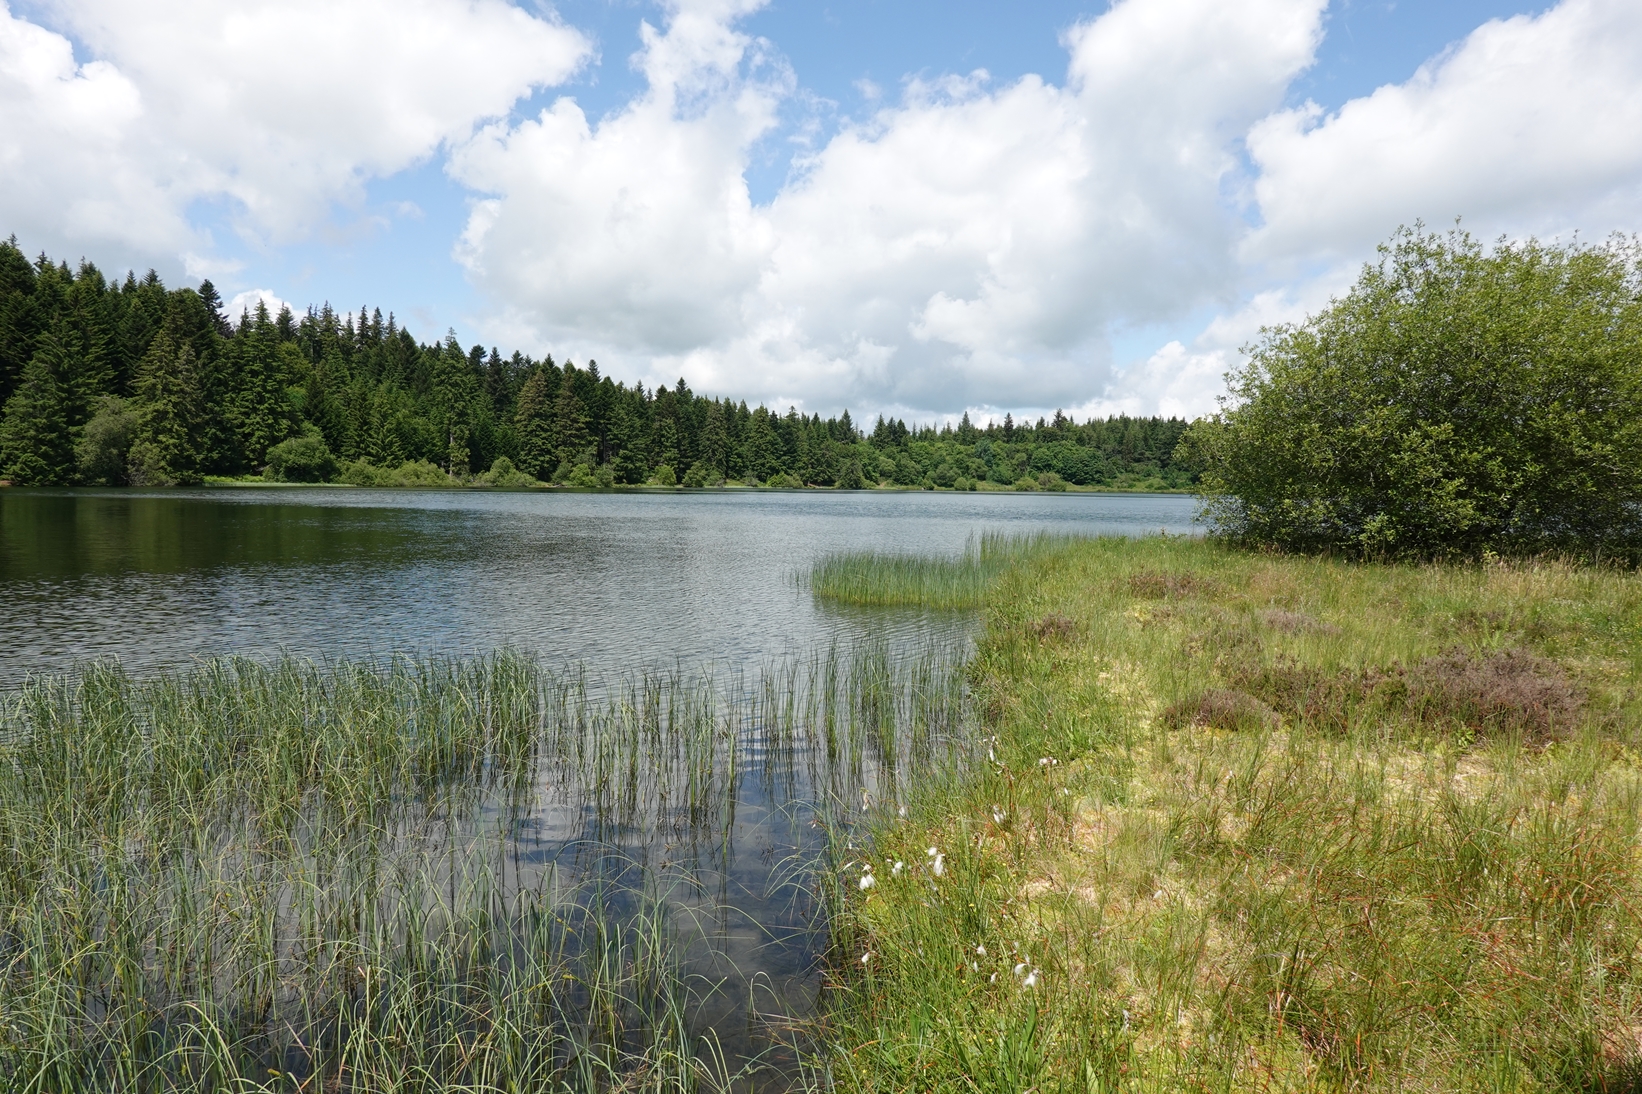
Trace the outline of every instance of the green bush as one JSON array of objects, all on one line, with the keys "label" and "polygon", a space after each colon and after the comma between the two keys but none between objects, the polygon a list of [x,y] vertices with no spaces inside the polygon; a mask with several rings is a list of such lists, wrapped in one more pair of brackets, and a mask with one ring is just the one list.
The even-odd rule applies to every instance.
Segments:
[{"label": "green bush", "polygon": [[1222,413],[1193,425],[1178,454],[1201,468],[1206,514],[1217,531],[1244,541],[1303,551],[1336,551],[1355,556],[1422,558],[1553,552],[1635,559],[1642,554],[1642,245],[1618,239],[1603,245],[1502,243],[1488,253],[1467,234],[1403,230],[1364,269],[1350,292],[1304,323],[1268,329],[1230,380],[1230,401]]},{"label": "green bush", "polygon": [[662,464],[652,474],[650,480],[652,485],[664,487],[672,487],[678,484],[674,469],[670,465]]},{"label": "green bush", "polygon": [[127,458],[138,424],[137,413],[126,400],[113,396],[102,396],[97,401],[94,415],[86,424],[83,435],[76,446],[76,459],[81,482],[90,485],[124,486],[128,481]]},{"label": "green bush", "polygon": [[1013,484],[1013,489],[1017,491],[1036,491],[1040,489],[1038,480],[1028,476],[1023,476]]},{"label": "green bush", "polygon": [[1067,483],[1057,474],[1051,471],[1047,471],[1038,475],[1037,480],[1039,488],[1045,491],[1062,492],[1067,491]]},{"label": "green bush", "polygon": [[861,489],[866,485],[861,465],[858,460],[850,460],[843,468],[836,482],[837,489]]},{"label": "green bush", "polygon": [[516,465],[506,455],[495,458],[490,471],[477,477],[477,483],[498,487],[526,487],[536,485],[536,480],[531,476],[517,469]]},{"label": "green bush", "polygon": [[802,488],[803,483],[797,476],[787,472],[780,472],[769,479],[766,484],[769,488],[796,489]]},{"label": "green bush", "polygon": [[279,482],[325,482],[335,478],[338,472],[337,461],[322,437],[316,434],[307,434],[280,442],[268,449],[268,463],[263,475],[266,479]]}]

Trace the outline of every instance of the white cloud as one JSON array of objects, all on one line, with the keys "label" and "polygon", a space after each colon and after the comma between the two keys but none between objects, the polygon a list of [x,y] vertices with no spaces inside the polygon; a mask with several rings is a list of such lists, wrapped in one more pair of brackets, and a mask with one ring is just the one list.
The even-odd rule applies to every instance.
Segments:
[{"label": "white cloud", "polygon": [[494,124],[452,159],[456,179],[494,196],[477,205],[458,253],[480,287],[502,306],[497,328],[589,354],[611,347],[643,363],[652,382],[682,373],[706,389],[832,405],[844,399],[939,409],[981,404],[1064,402],[1104,380],[1106,324],[1178,314],[1228,288],[1238,228],[1219,197],[1240,133],[1277,104],[1290,79],[1309,63],[1319,34],[1321,0],[1264,0],[1232,7],[1210,0],[1129,0],[1069,33],[1070,74],[1063,88],[1032,77],[998,88],[982,73],[909,86],[901,103],[846,128],[821,148],[768,206],[752,205],[743,175],[751,146],[770,131],[791,78],[761,58],[765,46],[732,29],[737,7],[679,4],[663,32],[647,28],[639,63],[651,82],[647,95],[595,126],[567,99],[521,125]]},{"label": "white cloud", "polygon": [[1363,256],[1399,225],[1421,220],[1440,228],[1459,216],[1482,235],[1635,230],[1642,205],[1642,6],[1631,0],[1569,0],[1542,14],[1486,23],[1402,84],[1388,85],[1326,117],[1313,104],[1275,114],[1252,129],[1248,146],[1260,172],[1255,190],[1265,224],[1248,241],[1249,258],[1280,260],[1325,255]]},{"label": "white cloud", "polygon": [[283,308],[290,308],[293,314],[300,315],[303,309],[284,300],[271,290],[264,288],[244,290],[238,293],[226,302],[223,314],[232,322],[238,322],[243,314],[254,313],[259,303],[264,304],[271,315],[277,316]]},{"label": "white cloud", "polygon": [[[504,114],[532,88],[560,82],[582,61],[589,47],[578,33],[498,0],[291,0],[228,4],[205,0],[59,0],[35,23],[17,17],[0,1],[0,204],[12,229],[47,246],[178,255],[209,247],[187,220],[192,202],[227,201],[238,229],[258,241],[278,242],[304,236],[336,203],[358,201],[365,181],[401,170],[466,137],[478,121]],[[70,37],[93,59],[77,64]]]}]

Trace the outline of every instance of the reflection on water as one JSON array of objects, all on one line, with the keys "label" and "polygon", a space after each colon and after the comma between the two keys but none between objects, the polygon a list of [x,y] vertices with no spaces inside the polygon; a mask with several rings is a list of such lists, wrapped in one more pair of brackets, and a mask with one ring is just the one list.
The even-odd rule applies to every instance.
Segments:
[{"label": "reflection on water", "polygon": [[867,633],[908,636],[923,629],[916,615],[842,612],[816,606],[793,580],[824,552],[854,548],[954,552],[985,530],[1132,534],[1192,530],[1193,498],[1151,495],[760,492],[682,495],[402,492],[317,489],[282,490],[112,491],[0,491],[0,685],[89,658],[116,657],[134,671],[224,653],[380,654],[402,649],[481,653],[502,645],[595,665],[735,663]]}]

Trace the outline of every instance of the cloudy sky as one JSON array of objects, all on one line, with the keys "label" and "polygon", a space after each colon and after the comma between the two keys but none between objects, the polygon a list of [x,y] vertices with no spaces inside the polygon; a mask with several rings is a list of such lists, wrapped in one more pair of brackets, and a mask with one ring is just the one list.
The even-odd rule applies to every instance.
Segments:
[{"label": "cloudy sky", "polygon": [[210,276],[226,296],[393,309],[415,334],[599,362],[610,375],[820,411],[899,412],[922,422],[969,412],[1200,413],[1213,408],[1224,371],[1261,325],[1300,317],[1342,289],[1399,223],[1463,224],[1481,236],[1597,237],[1642,229],[1642,5],[1633,0],[1566,0],[1550,6],[1499,0],[1016,0],[564,0],[556,5],[519,0],[0,0],[0,229],[29,251],[95,261],[108,272],[154,267],[172,284]]}]

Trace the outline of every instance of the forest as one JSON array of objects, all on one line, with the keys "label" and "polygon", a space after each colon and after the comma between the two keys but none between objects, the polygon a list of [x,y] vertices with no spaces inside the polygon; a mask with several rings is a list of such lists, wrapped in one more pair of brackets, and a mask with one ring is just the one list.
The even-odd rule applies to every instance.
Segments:
[{"label": "forest", "polygon": [[111,282],[94,264],[28,260],[12,238],[0,248],[0,477],[16,485],[180,485],[251,476],[287,481],[339,481],[365,485],[528,484],[537,480],[586,487],[640,484],[707,486],[732,482],[787,486],[1064,489],[1068,486],[1183,490],[1194,478],[1172,455],[1188,423],[1179,419],[1117,417],[1076,423],[1057,411],[1052,419],[914,426],[884,417],[864,428],[845,411],[833,419],[694,394],[684,382],[650,389],[603,376],[597,366],[460,345],[454,334],[426,343],[377,308],[340,315],[327,304],[301,315],[259,307],[231,320],[214,285],[168,289],[154,272]]}]

